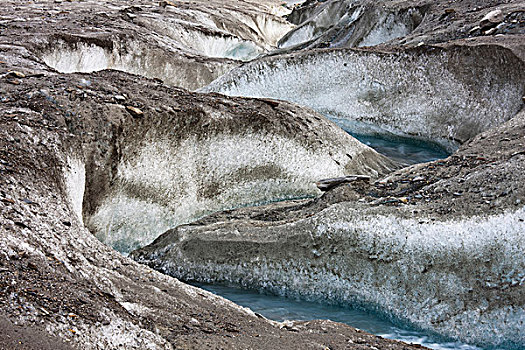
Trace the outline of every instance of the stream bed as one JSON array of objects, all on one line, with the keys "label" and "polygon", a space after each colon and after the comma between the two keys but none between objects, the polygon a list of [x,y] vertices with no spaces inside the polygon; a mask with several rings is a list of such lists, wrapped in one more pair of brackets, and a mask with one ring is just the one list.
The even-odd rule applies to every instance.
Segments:
[{"label": "stream bed", "polygon": [[[351,326],[382,337],[422,345],[432,349],[440,349],[481,350],[481,348],[471,345],[444,339],[436,335],[430,335],[426,332],[414,329],[390,320],[376,313],[359,308],[325,304],[318,302],[299,300],[232,286],[196,283],[190,281],[188,283],[223,297],[275,321],[327,319],[338,322],[347,324]],[[439,145],[414,139],[383,133],[371,134],[355,132],[351,126],[335,118],[327,116],[355,138],[373,148],[378,152],[405,165],[411,165],[446,158],[450,153]]]},{"label": "stream bed", "polygon": [[247,307],[269,319],[277,321],[292,320],[303,320],[326,319],[347,324],[351,326],[382,337],[411,343],[420,344],[429,348],[443,350],[447,349],[474,350],[482,350],[479,347],[443,339],[434,335],[430,335],[426,332],[399,325],[377,314],[360,309],[342,306],[330,305],[314,302],[293,299],[230,286],[195,283],[190,283],[195,286],[204,289],[234,302],[239,305]]}]

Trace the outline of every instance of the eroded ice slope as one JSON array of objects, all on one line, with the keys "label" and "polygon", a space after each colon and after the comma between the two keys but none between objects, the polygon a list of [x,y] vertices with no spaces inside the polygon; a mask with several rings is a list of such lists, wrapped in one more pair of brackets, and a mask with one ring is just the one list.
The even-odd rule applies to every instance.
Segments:
[{"label": "eroded ice slope", "polygon": [[[93,27],[84,28],[80,31],[72,30],[65,33],[60,29],[55,33],[42,33],[42,37],[35,39],[37,53],[47,65],[63,73],[82,72],[86,73],[108,69],[113,69],[161,80],[167,84],[194,90],[206,85],[243,61],[248,61],[275,47],[278,39],[295,26],[280,17],[288,11],[275,1],[251,2],[231,2],[195,1],[190,10],[182,3],[148,5],[144,4],[128,7],[109,6],[103,10],[117,16],[120,20],[106,21],[103,16],[94,20]],[[90,4],[93,11],[100,10],[98,3]]]},{"label": "eroded ice slope", "polygon": [[482,131],[500,124],[516,114],[520,107],[524,90],[525,66],[506,49],[487,46],[442,49],[438,48],[424,48],[398,53],[382,53],[354,50],[321,50],[260,59],[233,70],[203,89],[236,96],[269,97],[291,101],[310,107],[326,115],[347,120],[346,126],[355,121],[354,132],[363,133],[389,132],[438,142],[452,150],[458,142],[463,142]]},{"label": "eroded ice slope", "polygon": [[525,247],[525,213],[523,209],[487,218],[481,217],[433,222],[427,218],[400,217],[399,213],[390,215],[377,215],[371,210],[348,203],[335,204],[311,218],[287,224],[259,228],[248,225],[236,224],[234,228],[219,224],[202,227],[180,227],[167,233],[152,245],[134,254],[139,260],[175,277],[197,281],[231,283],[288,296],[355,305],[363,305],[411,322],[419,327],[469,343],[519,349],[525,342],[523,330],[524,310],[523,292],[525,284],[523,251]]},{"label": "eroded ice slope", "polygon": [[299,24],[297,28],[290,31],[279,40],[279,48],[300,48],[333,47],[358,47],[378,45],[409,34],[419,25],[424,15],[424,9],[417,7],[387,8],[382,4],[364,1],[330,1],[323,4],[319,4],[297,9],[288,17],[293,22]]},{"label": "eroded ice slope", "polygon": [[[358,173],[376,176],[389,170],[393,163],[357,141],[335,125],[310,110],[282,103],[216,98],[192,107],[185,104],[186,98],[178,97],[179,107],[155,114],[139,123],[131,123],[119,138],[118,159],[105,167],[115,172],[106,192],[90,194],[97,197],[86,216],[86,225],[103,241],[120,251],[126,252],[149,243],[166,230],[218,210],[283,199],[317,195],[318,190],[314,182],[320,179]],[[116,116],[127,112],[114,108],[109,112]],[[92,179],[102,175],[91,174]]]}]

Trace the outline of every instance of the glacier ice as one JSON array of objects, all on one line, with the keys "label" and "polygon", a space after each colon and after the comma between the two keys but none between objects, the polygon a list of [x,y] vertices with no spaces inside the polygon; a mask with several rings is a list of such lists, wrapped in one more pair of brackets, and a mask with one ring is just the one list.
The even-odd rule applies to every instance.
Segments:
[{"label": "glacier ice", "polygon": [[362,124],[374,125],[374,130],[369,130],[373,135],[379,127],[383,132],[409,136],[439,143],[450,150],[480,132],[502,123],[516,114],[522,105],[521,98],[525,91],[523,84],[525,67],[511,52],[503,48],[484,46],[485,47],[439,48],[418,48],[399,53],[384,53],[347,49],[317,50],[262,58],[234,69],[201,90],[235,96],[266,97],[290,101],[310,107],[323,114]]},{"label": "glacier ice", "polygon": [[38,45],[39,55],[46,64],[62,73],[83,72],[87,73],[107,69],[113,69],[162,80],[166,84],[194,90],[206,85],[242,62],[250,60],[275,47],[277,40],[295,26],[270,12],[260,11],[259,6],[269,11],[273,8],[262,4],[244,4],[248,9],[226,7],[223,11],[215,11],[206,7],[200,7],[190,10],[169,6],[161,12],[145,10],[132,18],[135,26],[133,34],[113,36],[104,33],[76,35],[54,35]]},{"label": "glacier ice", "polygon": [[291,21],[299,25],[280,39],[278,47],[283,48],[303,48],[332,47],[353,47],[374,46],[409,35],[420,23],[424,15],[425,9],[421,7],[391,8],[383,6],[378,6],[372,2],[365,2],[357,3],[353,1],[329,1],[321,5],[304,8],[292,13],[289,17]]},{"label": "glacier ice", "polygon": [[[292,109],[277,112],[267,105],[270,110],[259,114],[235,115],[235,108],[221,111],[221,102],[231,106],[232,102],[221,98],[214,100],[216,106],[208,107],[201,117],[202,130],[190,113],[174,120],[166,116],[159,116],[153,125],[144,124],[144,130],[129,132],[129,140],[122,138],[120,149],[121,155],[111,187],[85,220],[86,225],[103,241],[124,253],[147,244],[169,228],[186,223],[215,211],[278,200],[319,195],[315,182],[320,179],[358,173],[376,176],[389,170],[393,163],[348,135],[334,124],[306,109],[288,106]],[[181,127],[181,123],[193,123],[190,134]],[[239,124],[230,131],[228,124]],[[135,135],[142,135],[138,141]]]},{"label": "glacier ice", "polygon": [[434,221],[410,217],[409,209],[395,214],[381,214],[370,208],[357,206],[353,203],[346,202],[333,205],[311,217],[293,222],[258,227],[244,224],[231,226],[224,223],[200,226],[182,226],[168,232],[151,245],[133,254],[135,258],[177,278],[212,283],[230,283],[282,295],[347,305],[360,305],[407,321],[423,329],[473,344],[518,349],[525,343],[523,298],[525,258],[522,253],[525,248],[525,209],[511,210],[499,215]]},{"label": "glacier ice", "polygon": [[[149,46],[137,41],[126,42],[117,40],[109,40],[104,46],[82,40],[72,43],[61,40],[56,40],[51,43],[49,48],[42,52],[42,59],[49,66],[63,73],[81,72],[86,73],[108,69],[118,70],[147,77],[160,79],[169,85],[178,86],[193,90],[204,86],[229,70],[236,64],[232,61],[208,60],[204,62],[188,57],[183,56],[178,53]],[[235,54],[235,48],[240,45],[232,41],[229,46],[226,40],[222,43],[224,48],[230,47],[231,54]],[[246,52],[255,53],[255,49],[247,45]],[[215,50],[211,46],[209,50]]]}]

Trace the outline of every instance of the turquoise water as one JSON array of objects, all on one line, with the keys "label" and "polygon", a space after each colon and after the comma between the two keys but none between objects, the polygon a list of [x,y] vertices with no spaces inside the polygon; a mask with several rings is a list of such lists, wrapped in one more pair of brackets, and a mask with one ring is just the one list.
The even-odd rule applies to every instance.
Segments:
[{"label": "turquoise water", "polygon": [[404,164],[409,165],[427,162],[447,158],[450,154],[437,145],[422,141],[406,138],[390,136],[391,135],[379,135],[375,136],[355,134],[349,131],[350,134],[363,143],[375,149],[377,152],[397,161]]},{"label": "turquoise water", "polygon": [[359,309],[353,309],[349,307],[327,305],[319,303],[297,300],[273,295],[265,294],[250,290],[227,286],[191,283],[194,285],[221,296],[264,316],[275,321],[326,319],[343,323],[386,338],[399,340],[409,343],[420,344],[433,349],[440,349],[481,350],[478,347],[451,341],[445,341],[436,336],[429,335],[422,331],[412,330],[407,327],[400,326],[376,314]]},{"label": "turquoise water", "polygon": [[[325,113],[324,115],[348,133],[363,143],[373,148],[378,152],[403,164],[408,165],[427,162],[446,158],[451,154],[442,145],[410,137],[399,136],[388,132],[373,125],[361,122],[352,121]],[[454,149],[457,147],[450,143],[449,148]]]}]

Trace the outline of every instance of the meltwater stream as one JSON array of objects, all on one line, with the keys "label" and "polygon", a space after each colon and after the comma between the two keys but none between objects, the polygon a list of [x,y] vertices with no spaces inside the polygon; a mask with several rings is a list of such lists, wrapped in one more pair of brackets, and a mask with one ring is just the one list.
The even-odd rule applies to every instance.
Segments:
[{"label": "meltwater stream", "polygon": [[330,114],[325,114],[325,116],[351,135],[363,143],[373,148],[378,152],[404,165],[410,165],[432,161],[448,157],[451,153],[439,144],[408,137],[393,134],[369,124],[358,122],[336,117]]},{"label": "meltwater stream", "polygon": [[422,345],[432,349],[446,350],[450,349],[471,350],[482,350],[478,347],[453,341],[444,341],[438,337],[419,331],[396,325],[392,322],[376,314],[359,309],[341,306],[327,305],[319,303],[299,300],[273,295],[260,293],[256,291],[227,286],[196,283],[190,284],[221,296],[264,316],[269,319],[277,321],[292,320],[303,320],[326,319],[347,324],[351,326],[383,337]]},{"label": "meltwater stream", "polygon": [[365,135],[349,132],[354,137],[363,143],[373,148],[378,152],[386,156],[403,164],[408,165],[427,162],[445,158],[450,154],[437,145],[429,144],[428,142],[402,138],[394,136],[380,135],[375,136],[369,135]]},{"label": "meltwater stream", "polygon": [[[345,306],[329,305],[316,302],[298,300],[230,286],[198,283],[190,282],[191,284],[221,296],[264,316],[274,321],[327,319],[346,324],[383,337],[421,345],[434,349],[448,349],[477,350],[482,349],[475,346],[443,339],[436,335],[430,335],[422,331],[399,325],[375,313],[366,311],[362,309]],[[450,154],[438,145],[416,140],[383,133],[372,134],[360,133],[363,129],[363,125],[355,128],[336,119],[328,117],[354,137],[373,148],[377,151],[403,164],[409,165],[441,159],[446,157]]]}]

